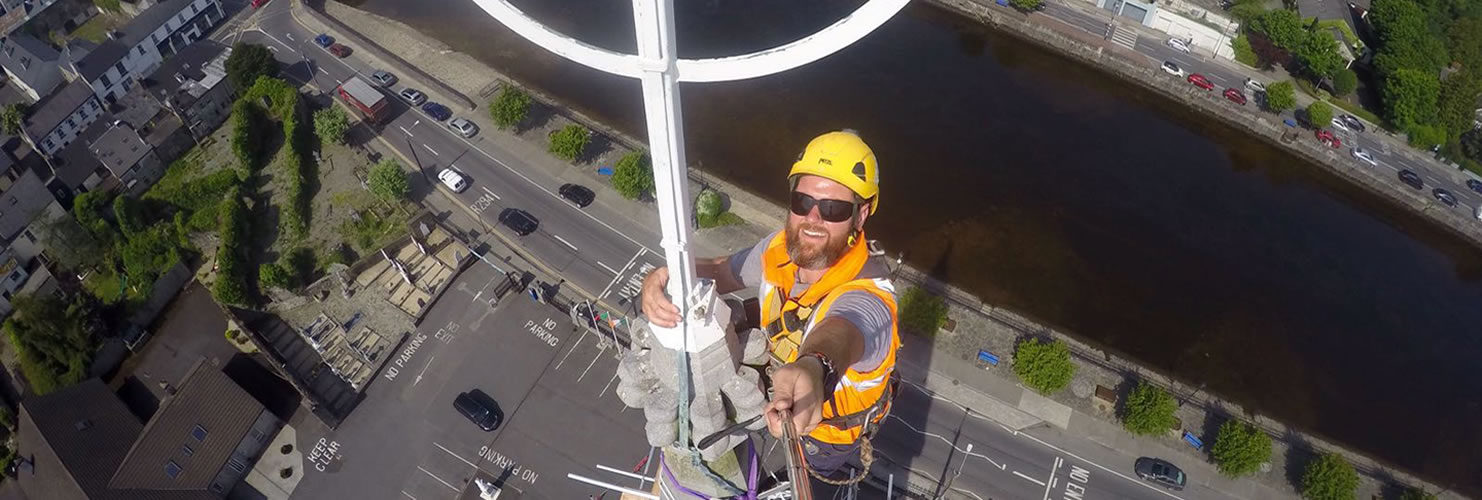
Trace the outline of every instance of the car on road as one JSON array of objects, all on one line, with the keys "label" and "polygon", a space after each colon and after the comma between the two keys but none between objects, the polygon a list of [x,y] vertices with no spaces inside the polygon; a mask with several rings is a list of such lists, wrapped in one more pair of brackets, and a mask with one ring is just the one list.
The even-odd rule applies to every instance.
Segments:
[{"label": "car on road", "polygon": [[1345,122],[1351,130],[1358,132],[1364,132],[1366,128],[1362,121],[1356,117],[1350,114],[1341,114],[1338,118]]},{"label": "car on road", "polygon": [[1242,92],[1234,88],[1227,88],[1223,94],[1225,98],[1242,106],[1247,103],[1247,98]]},{"label": "car on road", "polygon": [[405,101],[414,106],[418,106],[422,104],[427,100],[427,96],[420,91],[412,88],[405,88],[397,94]]},{"label": "car on road", "polygon": [[1420,176],[1411,170],[1400,170],[1397,175],[1400,181],[1413,188],[1418,190],[1423,189],[1423,182]]},{"label": "car on road", "polygon": [[380,87],[387,88],[394,84],[398,80],[395,75],[383,70],[376,70],[371,75],[370,79]]},{"label": "car on road", "polygon": [[1338,148],[1341,147],[1341,140],[1334,134],[1330,131],[1325,129],[1319,129],[1314,132],[1316,137],[1319,142],[1330,146],[1334,148]]},{"label": "car on road", "polygon": [[1330,121],[1331,126],[1335,129],[1340,130],[1346,132],[1352,132],[1352,130],[1347,122],[1338,117],[1333,117]]},{"label": "car on road", "polygon": [[1165,61],[1160,68],[1167,73],[1177,77],[1181,77],[1185,75],[1185,73],[1181,68],[1171,61]]},{"label": "car on road", "polygon": [[477,134],[479,130],[478,126],[467,119],[461,118],[454,118],[448,122],[448,127],[460,135],[465,138],[470,138]]},{"label": "car on road", "polygon": [[512,230],[520,236],[526,236],[534,232],[538,227],[538,220],[528,213],[522,210],[513,208],[509,208],[502,211],[499,216],[499,222]]},{"label": "car on road", "polygon": [[580,185],[568,183],[561,186],[558,190],[561,197],[575,204],[579,207],[583,208],[589,205],[595,199],[595,194],[589,189]]},{"label": "car on road", "polygon": [[1165,42],[1167,46],[1185,53],[1190,53],[1191,51],[1188,41],[1176,38],[1170,38]]},{"label": "car on road", "polygon": [[318,34],[314,39],[314,43],[322,48],[327,48],[335,43],[335,39],[327,34]]},{"label": "car on road", "polygon": [[1432,192],[1434,198],[1443,204],[1449,207],[1457,207],[1457,200],[1454,195],[1444,188],[1435,188]]},{"label": "car on road", "polygon": [[437,175],[440,182],[449,189],[455,192],[461,192],[466,189],[469,185],[465,176],[461,173],[451,168],[446,168]]},{"label": "car on road", "polygon": [[1351,150],[1351,154],[1354,158],[1359,160],[1372,166],[1377,166],[1377,162],[1371,152],[1360,147],[1356,147]]},{"label": "car on road", "polygon": [[1266,88],[1264,84],[1260,82],[1253,79],[1247,78],[1244,83],[1244,87],[1254,92],[1259,92],[1263,93],[1266,92]]},{"label": "car on road", "polygon": [[1181,469],[1162,459],[1147,457],[1140,457],[1135,461],[1134,472],[1141,478],[1173,490],[1183,490],[1187,482],[1187,478]]},{"label": "car on road", "polygon": [[342,58],[348,57],[353,52],[350,48],[342,44],[334,43],[326,50],[337,57]]},{"label": "car on road", "polygon": [[1482,194],[1482,182],[1475,179],[1468,179],[1465,183],[1467,187],[1475,192]]},{"label": "car on road", "polygon": [[1186,78],[1188,82],[1196,86],[1205,90],[1212,90],[1215,86],[1202,74],[1195,73],[1190,75]]},{"label": "car on road", "polygon": [[272,0],[252,0],[251,5],[252,8],[257,9]]},{"label": "car on road", "polygon": [[502,414],[496,402],[489,396],[479,389],[475,389],[458,394],[453,401],[453,405],[456,411],[474,423],[484,431],[492,431],[498,428],[502,420]]},{"label": "car on road", "polygon": [[446,120],[451,117],[451,113],[450,109],[443,105],[438,103],[429,101],[423,104],[421,108],[427,115],[439,121]]}]

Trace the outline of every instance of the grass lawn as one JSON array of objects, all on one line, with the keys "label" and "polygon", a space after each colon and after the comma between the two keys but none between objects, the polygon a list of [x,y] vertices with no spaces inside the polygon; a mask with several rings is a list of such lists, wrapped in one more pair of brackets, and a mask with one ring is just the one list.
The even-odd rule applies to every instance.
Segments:
[{"label": "grass lawn", "polygon": [[139,286],[139,283],[127,283],[128,287],[124,295],[120,296],[121,277],[110,270],[106,269],[92,272],[85,277],[82,284],[87,291],[100,299],[105,303],[112,304],[124,300],[131,304],[141,304],[147,300],[148,286]]},{"label": "grass lawn", "polygon": [[91,41],[95,43],[103,43],[106,39],[106,33],[120,25],[120,21],[113,16],[105,13],[95,16],[87,22],[75,29],[70,35],[75,38],[80,38]]}]

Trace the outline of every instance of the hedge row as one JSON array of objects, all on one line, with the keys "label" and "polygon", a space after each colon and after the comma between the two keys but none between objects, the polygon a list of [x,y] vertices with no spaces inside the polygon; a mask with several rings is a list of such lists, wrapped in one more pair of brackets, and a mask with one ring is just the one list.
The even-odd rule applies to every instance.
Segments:
[{"label": "hedge row", "polygon": [[310,200],[308,185],[311,177],[308,155],[312,136],[312,122],[305,128],[305,114],[297,89],[281,79],[262,77],[243,95],[242,100],[265,105],[270,113],[281,121],[285,139],[281,178],[286,189],[287,201],[281,207],[281,224],[293,235],[299,237],[306,235]]},{"label": "hedge row", "polygon": [[257,110],[246,98],[238,100],[233,106],[232,118],[233,132],[231,139],[232,150],[244,170],[250,172],[256,170],[261,147],[261,138],[258,130],[258,123]]},{"label": "hedge row", "polygon": [[248,305],[246,262],[248,249],[243,246],[249,230],[247,208],[242,200],[240,191],[236,188],[231,188],[218,208],[220,244],[217,253],[217,277],[212,290],[217,300],[223,303],[238,305]]}]

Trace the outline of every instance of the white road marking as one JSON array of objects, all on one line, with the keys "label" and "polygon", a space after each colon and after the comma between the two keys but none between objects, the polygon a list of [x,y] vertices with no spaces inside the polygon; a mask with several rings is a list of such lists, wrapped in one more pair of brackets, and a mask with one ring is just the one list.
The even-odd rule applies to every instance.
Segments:
[{"label": "white road marking", "polygon": [[601,267],[610,272],[615,274],[619,274],[619,272],[618,271],[613,269],[600,261],[597,261],[597,264]]},{"label": "white road marking", "polygon": [[295,41],[291,33],[285,32],[284,34],[286,38],[287,38],[291,41]]},{"label": "white road marking", "polygon": [[424,144],[426,143],[422,144],[427,150],[436,156],[441,156],[435,150],[426,144]]},{"label": "white road marking", "polygon": [[481,189],[488,194],[493,197],[497,200],[502,200],[502,198],[488,188],[484,186],[481,186]]},{"label": "white road marking", "polygon": [[1026,475],[1018,471],[1012,471],[1013,474],[1025,480],[1038,484],[1042,486],[1045,484],[1044,482]]},{"label": "white road marking", "polygon": [[[292,48],[292,47],[265,31],[258,29],[257,31],[280,45],[284,48],[286,48],[293,52],[297,52],[297,50]],[[268,46],[269,49],[276,51],[272,46]]]},{"label": "white road marking", "polygon": [[419,371],[418,375],[414,379],[413,386],[417,385],[423,377],[427,369],[429,368],[431,363],[435,360],[435,356],[431,356],[428,360],[423,369]]},{"label": "white road marking", "polygon": [[273,52],[277,52],[278,49],[275,47],[270,45],[266,47]]},{"label": "white road marking", "polygon": [[440,478],[424,468],[419,465],[417,468],[424,473],[456,492],[461,491],[460,489],[454,486],[450,483]]},{"label": "white road marking", "polygon": [[583,331],[582,335],[578,339],[572,346],[571,348],[561,360],[555,367],[555,370],[559,370],[564,363],[564,362],[571,354],[577,348],[588,333],[587,331]]},{"label": "white road marking", "polygon": [[1051,490],[1054,486],[1055,482],[1055,475],[1063,461],[1063,459],[1059,457],[1055,457],[1054,464],[1050,472],[1049,478],[1049,482],[1046,486],[1045,492],[1042,500],[1048,500]]},{"label": "white road marking", "polygon": [[448,454],[472,467],[478,468],[478,466],[472,462],[468,460],[449,450],[438,443],[433,442],[434,446],[435,446],[443,451]]},{"label": "white road marking", "polygon": [[336,82],[342,85],[343,84],[343,80],[336,79]]},{"label": "white road marking", "polygon": [[405,134],[409,137],[414,137],[414,135],[407,129],[403,127],[399,126],[397,127]]},{"label": "white road marking", "polygon": [[416,497],[415,497],[408,493],[403,490],[401,493],[408,498],[412,500],[417,500]]},{"label": "white road marking", "polygon": [[585,376],[598,359],[601,357],[602,352],[605,352],[605,348],[599,351],[598,354],[594,356],[589,364],[579,377],[577,381],[579,382],[584,379]]},{"label": "white road marking", "polygon": [[1088,464],[1142,486],[1150,490],[1178,500],[1184,500],[1183,498],[1172,494],[1162,489],[1157,488],[1143,481],[1135,479],[1131,477],[1081,457],[1073,453],[1043,441],[1033,436],[1026,433],[1016,433],[1016,435],[1024,437],[1053,450],[1076,459],[1084,463]]},{"label": "white road marking", "polygon": [[602,291],[602,292],[597,295],[597,300],[604,299],[618,281],[622,276],[622,273],[625,272],[635,264],[637,258],[643,255],[647,249],[641,249],[636,252],[624,266],[621,271],[615,273],[616,275]]},{"label": "white road marking", "polygon": [[325,70],[321,67],[318,67],[316,68],[321,74],[328,75],[327,71]]},{"label": "white road marking", "polygon": [[915,427],[898,416],[894,415],[888,415],[919,434],[926,436],[934,437],[954,448],[958,452],[962,453],[968,456],[974,456],[982,458],[1001,470],[1006,470],[1006,464],[1001,464],[984,455],[977,453],[969,453],[965,448],[956,448],[952,443],[952,441],[938,434],[922,430]]},{"label": "white road marking", "polygon": [[573,245],[569,242],[563,238],[556,234],[552,233],[552,237],[559,241],[570,248],[574,251],[578,251],[578,248]]},{"label": "white road marking", "polygon": [[949,489],[970,495],[978,500],[983,500],[983,498],[975,493],[955,486],[954,486]]},{"label": "white road marking", "polygon": [[618,373],[615,368],[613,375],[607,384],[599,394],[599,399],[604,396],[606,391],[610,388]]}]

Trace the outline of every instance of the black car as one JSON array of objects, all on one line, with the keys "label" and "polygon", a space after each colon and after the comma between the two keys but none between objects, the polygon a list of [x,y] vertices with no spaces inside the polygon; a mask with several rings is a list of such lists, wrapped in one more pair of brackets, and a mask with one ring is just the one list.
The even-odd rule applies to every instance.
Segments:
[{"label": "black car", "polygon": [[1412,171],[1408,170],[1400,170],[1398,173],[1399,180],[1413,188],[1418,190],[1423,188],[1423,183],[1421,177]]},{"label": "black car", "polygon": [[531,234],[538,228],[538,221],[531,215],[523,210],[510,208],[503,210],[499,217],[499,221],[519,235],[524,236]]},{"label": "black car", "polygon": [[580,185],[568,183],[561,186],[558,191],[561,196],[567,200],[583,208],[589,205],[594,200],[595,194],[589,189]]},{"label": "black car", "polygon": [[1351,128],[1357,132],[1365,132],[1365,125],[1355,116],[1348,114],[1344,114],[1339,117]]},{"label": "black car", "polygon": [[467,392],[461,393],[454,398],[453,406],[458,412],[473,422],[485,431],[493,431],[499,426],[502,420],[502,413],[493,399],[478,388]]},{"label": "black car", "polygon": [[1161,485],[1167,488],[1175,490],[1182,490],[1186,484],[1187,477],[1179,468],[1166,461],[1157,458],[1141,457],[1136,460],[1134,468],[1135,473],[1141,478]]},{"label": "black car", "polygon": [[427,115],[439,121],[446,120],[451,117],[451,113],[450,109],[440,103],[432,102],[427,102],[420,107]]},{"label": "black car", "polygon": [[1442,188],[1435,188],[1432,192],[1434,198],[1441,202],[1443,204],[1449,207],[1454,207],[1457,205],[1457,201],[1454,195],[1447,190]]},{"label": "black car", "polygon": [[1474,179],[1468,179],[1466,182],[1466,186],[1475,192],[1482,193],[1482,182]]}]

